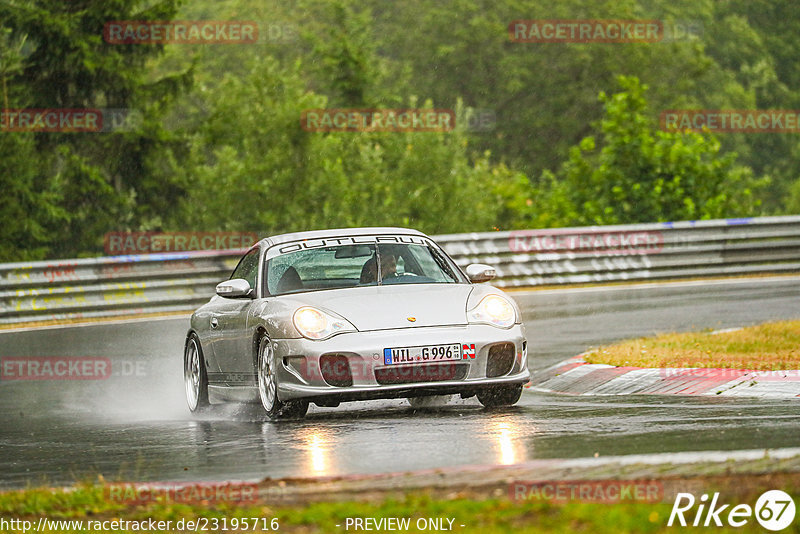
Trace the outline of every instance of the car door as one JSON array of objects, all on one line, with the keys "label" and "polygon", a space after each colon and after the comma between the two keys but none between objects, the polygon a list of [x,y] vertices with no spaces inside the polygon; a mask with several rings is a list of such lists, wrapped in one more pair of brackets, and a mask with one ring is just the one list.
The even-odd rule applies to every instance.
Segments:
[{"label": "car door", "polygon": [[245,255],[234,270],[231,279],[246,279],[252,288],[251,297],[233,298],[222,297],[210,317],[210,327],[217,332],[217,340],[215,344],[215,354],[221,373],[213,382],[221,382],[229,386],[251,385],[255,383],[255,376],[252,361],[252,337],[247,329],[248,316],[259,294],[258,284],[261,249],[255,248]]}]

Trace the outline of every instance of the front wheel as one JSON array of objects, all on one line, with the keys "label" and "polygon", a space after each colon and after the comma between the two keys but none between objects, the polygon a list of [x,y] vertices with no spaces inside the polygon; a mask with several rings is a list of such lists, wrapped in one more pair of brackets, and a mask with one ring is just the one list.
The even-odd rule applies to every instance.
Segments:
[{"label": "front wheel", "polygon": [[199,412],[209,407],[208,392],[208,381],[201,347],[197,335],[192,333],[187,341],[185,348],[184,361],[184,375],[185,389],[188,407],[191,412]]},{"label": "front wheel", "polygon": [[484,407],[489,408],[512,406],[520,399],[523,387],[521,384],[507,386],[498,386],[481,391],[476,394],[479,401]]},{"label": "front wheel", "polygon": [[277,390],[277,372],[274,352],[271,341],[265,335],[259,343],[257,367],[258,389],[261,403],[268,417],[272,419],[285,418],[301,418],[306,414],[308,407],[308,401],[295,401],[283,402],[278,399]]}]

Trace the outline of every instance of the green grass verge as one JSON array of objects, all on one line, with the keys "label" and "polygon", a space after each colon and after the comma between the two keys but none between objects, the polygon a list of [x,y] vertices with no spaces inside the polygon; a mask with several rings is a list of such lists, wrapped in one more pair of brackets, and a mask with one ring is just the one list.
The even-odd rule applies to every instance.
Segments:
[{"label": "green grass verge", "polygon": [[[280,532],[354,532],[353,528],[344,530],[347,517],[376,518],[402,517],[411,519],[408,532],[431,531],[416,529],[416,521],[420,518],[453,518],[453,532],[506,533],[579,532],[604,534],[674,532],[675,528],[666,525],[671,509],[671,503],[626,502],[614,504],[588,503],[573,501],[561,505],[539,500],[512,501],[508,498],[475,499],[471,498],[436,499],[425,493],[412,493],[400,498],[387,498],[374,502],[317,502],[299,506],[270,506],[266,505],[240,506],[216,504],[182,504],[155,502],[135,506],[108,501],[101,485],[82,484],[69,491],[48,489],[32,489],[0,493],[0,521],[15,518],[27,519],[36,523],[42,515],[50,519],[79,519],[85,522],[119,519],[142,521],[150,519],[177,522],[207,517],[209,529],[216,517],[218,527],[214,532],[224,532],[222,520],[227,521],[228,531],[244,532],[231,529],[233,519],[256,518],[277,519]],[[731,529],[712,528],[716,532],[752,532],[764,530],[752,519],[745,528]],[[794,495],[798,494],[798,478],[794,477],[791,488],[782,488]],[[85,532],[72,527],[47,532]],[[800,521],[796,523],[784,532],[800,532]],[[248,532],[268,532],[260,527],[255,529],[248,527]],[[118,529],[106,532],[138,532]],[[752,506],[759,491],[748,501]],[[22,532],[4,528],[3,532]]]},{"label": "green grass verge", "polygon": [[709,331],[659,335],[654,337],[630,340],[592,350],[584,358],[590,363],[598,363],[620,366],[652,367],[657,368],[675,367],[724,368],[762,370],[800,370],[800,320],[769,323],[728,332],[713,333]]}]

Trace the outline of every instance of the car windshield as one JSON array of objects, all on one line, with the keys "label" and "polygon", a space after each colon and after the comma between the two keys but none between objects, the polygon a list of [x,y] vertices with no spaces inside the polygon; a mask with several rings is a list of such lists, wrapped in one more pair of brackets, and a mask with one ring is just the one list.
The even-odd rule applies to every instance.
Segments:
[{"label": "car windshield", "polygon": [[342,245],[299,250],[279,255],[268,260],[266,266],[267,291],[272,296],[298,292],[366,286],[401,284],[467,283],[451,261],[431,244],[372,244]]}]

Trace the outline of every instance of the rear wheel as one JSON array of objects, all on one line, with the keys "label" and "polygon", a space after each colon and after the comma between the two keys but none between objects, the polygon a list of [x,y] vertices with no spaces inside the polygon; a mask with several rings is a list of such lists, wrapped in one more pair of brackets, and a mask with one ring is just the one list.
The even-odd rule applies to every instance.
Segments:
[{"label": "rear wheel", "polygon": [[184,375],[185,389],[188,407],[191,412],[196,412],[204,410],[209,407],[208,392],[208,381],[201,347],[197,335],[193,333],[190,336],[186,344],[184,358]]},{"label": "rear wheel", "polygon": [[501,407],[514,405],[520,399],[523,387],[521,384],[508,386],[498,386],[481,391],[477,393],[477,398],[482,405],[487,408]]},{"label": "rear wheel", "polygon": [[259,396],[263,407],[268,417],[272,419],[285,418],[301,418],[306,414],[308,407],[308,401],[295,401],[283,402],[278,399],[277,388],[277,371],[274,352],[271,341],[265,336],[260,341],[258,350],[257,371]]}]

